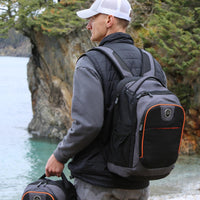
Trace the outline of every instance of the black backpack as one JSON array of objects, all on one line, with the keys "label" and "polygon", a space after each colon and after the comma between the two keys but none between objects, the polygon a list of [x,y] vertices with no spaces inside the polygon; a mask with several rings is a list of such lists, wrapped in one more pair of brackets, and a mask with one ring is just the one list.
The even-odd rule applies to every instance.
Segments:
[{"label": "black backpack", "polygon": [[71,182],[67,180],[67,179],[63,172],[61,176],[62,178],[62,180],[56,180],[56,181],[46,178],[45,174],[38,179],[38,180],[28,184],[23,193],[22,198],[21,200],[76,200],[76,191],[74,186]]},{"label": "black backpack", "polygon": [[[144,50],[141,50],[143,66],[142,69],[143,73],[141,77],[136,77],[132,75],[129,69],[117,53],[109,48],[100,46],[93,49],[93,50],[100,51],[108,57],[122,77],[121,81],[117,85],[114,111],[113,126],[108,150],[106,153],[108,157],[107,166],[110,171],[124,177],[131,179],[139,178],[153,180],[166,177],[171,171],[173,169],[179,153],[181,140],[183,133],[185,118],[185,112],[178,99],[159,79],[155,77],[155,65],[153,56]],[[151,69],[148,71],[145,69]]]}]

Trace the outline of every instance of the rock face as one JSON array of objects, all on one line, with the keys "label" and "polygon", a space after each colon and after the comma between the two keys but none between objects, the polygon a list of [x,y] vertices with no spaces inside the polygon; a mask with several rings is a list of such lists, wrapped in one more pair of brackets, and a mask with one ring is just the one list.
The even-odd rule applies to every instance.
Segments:
[{"label": "rock face", "polygon": [[200,110],[194,109],[189,109],[186,116],[186,123],[184,131],[184,139],[182,143],[182,147],[181,152],[185,153],[186,154],[191,154],[196,153],[194,152],[200,153]]},{"label": "rock face", "polygon": [[62,139],[66,133],[71,124],[70,112],[71,112],[72,87],[74,67],[78,57],[90,47],[92,46],[86,32],[81,31],[77,31],[72,33],[66,38],[49,37],[37,32],[32,32],[31,39],[32,45],[33,43],[32,56],[28,64],[28,78],[29,88],[31,92],[32,100],[33,118],[28,127],[29,132],[35,135]]},{"label": "rock face", "polygon": [[[29,87],[32,97],[33,118],[28,127],[29,132],[35,135],[40,136],[62,139],[67,133],[68,128],[70,128],[71,122],[70,114],[71,110],[72,91],[74,67],[78,57],[88,49],[95,45],[90,42],[88,32],[80,30],[78,30],[65,37],[50,37],[37,32],[32,32],[31,38],[31,42],[33,46],[32,55],[28,64],[28,79]],[[189,109],[189,113],[187,113],[185,130],[181,148],[181,153],[192,154],[200,150],[200,110]]]}]

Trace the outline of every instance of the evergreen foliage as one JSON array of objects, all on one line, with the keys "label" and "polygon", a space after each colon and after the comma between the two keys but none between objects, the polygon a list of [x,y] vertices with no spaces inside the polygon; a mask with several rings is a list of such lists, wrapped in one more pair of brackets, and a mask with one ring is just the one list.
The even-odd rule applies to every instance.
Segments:
[{"label": "evergreen foliage", "polygon": [[[200,0],[150,0],[152,1],[137,0],[140,4],[134,5],[134,10],[139,16],[143,15],[143,19],[137,17],[133,23],[134,28],[139,28],[140,36],[144,47],[154,55],[159,61],[169,77],[169,76],[173,77],[174,85],[170,85],[170,88],[178,95],[186,109],[191,106],[191,97],[193,94],[192,84],[196,81],[200,74],[200,4]],[[143,11],[148,8],[149,10],[145,17]]]},{"label": "evergreen foliage", "polygon": [[17,0],[19,1],[11,0],[2,0],[0,10],[2,11],[0,15],[0,33],[6,35],[9,29],[13,27],[18,30],[22,32],[24,35],[29,36],[32,30],[41,31],[45,34],[52,35],[67,35],[76,28],[82,26],[81,20],[76,15],[76,10],[86,1],[82,0],[63,0],[59,3],[55,3],[51,0],[33,0],[29,1],[25,0]]}]

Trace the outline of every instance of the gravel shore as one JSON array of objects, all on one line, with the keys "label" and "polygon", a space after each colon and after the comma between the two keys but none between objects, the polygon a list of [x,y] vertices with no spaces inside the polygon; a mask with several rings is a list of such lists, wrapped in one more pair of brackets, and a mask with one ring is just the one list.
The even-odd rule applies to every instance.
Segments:
[{"label": "gravel shore", "polygon": [[[192,184],[188,183],[187,185],[184,185],[184,190],[182,187],[182,191],[176,192],[172,191],[173,189],[172,187],[171,190],[169,190],[168,189],[168,194],[158,195],[159,194],[154,194],[150,195],[150,196],[149,200],[200,200],[200,182],[196,182],[196,184]],[[169,191],[171,191],[171,193],[169,193]]]},{"label": "gravel shore", "polygon": [[[154,196],[150,197],[150,199],[148,200],[200,200],[200,194],[198,195],[184,195],[178,196],[174,195],[172,196],[168,195],[167,196],[165,195],[161,196],[157,197],[159,196]],[[175,196],[177,197],[174,197]]]}]

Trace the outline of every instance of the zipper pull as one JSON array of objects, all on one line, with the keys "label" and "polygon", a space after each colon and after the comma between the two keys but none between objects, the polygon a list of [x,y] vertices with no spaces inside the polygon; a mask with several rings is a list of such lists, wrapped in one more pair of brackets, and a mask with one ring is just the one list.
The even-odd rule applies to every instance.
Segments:
[{"label": "zipper pull", "polygon": [[150,91],[149,93],[148,91],[148,95],[151,97],[153,97],[153,96]]},{"label": "zipper pull", "polygon": [[47,183],[46,181],[44,184],[44,187],[46,187]]},{"label": "zipper pull", "polygon": [[137,100],[140,99],[140,98],[148,95],[149,97],[153,97],[154,96],[150,93],[152,92],[143,91],[145,92],[141,92],[141,93],[137,95]]},{"label": "zipper pull", "polygon": [[117,104],[119,100],[119,99],[118,95],[115,100],[115,104]]},{"label": "zipper pull", "polygon": [[39,186],[44,182],[39,182],[37,185],[37,187],[41,187]]},{"label": "zipper pull", "polygon": [[141,122],[139,129],[140,132],[142,132],[143,128],[143,124]]}]

